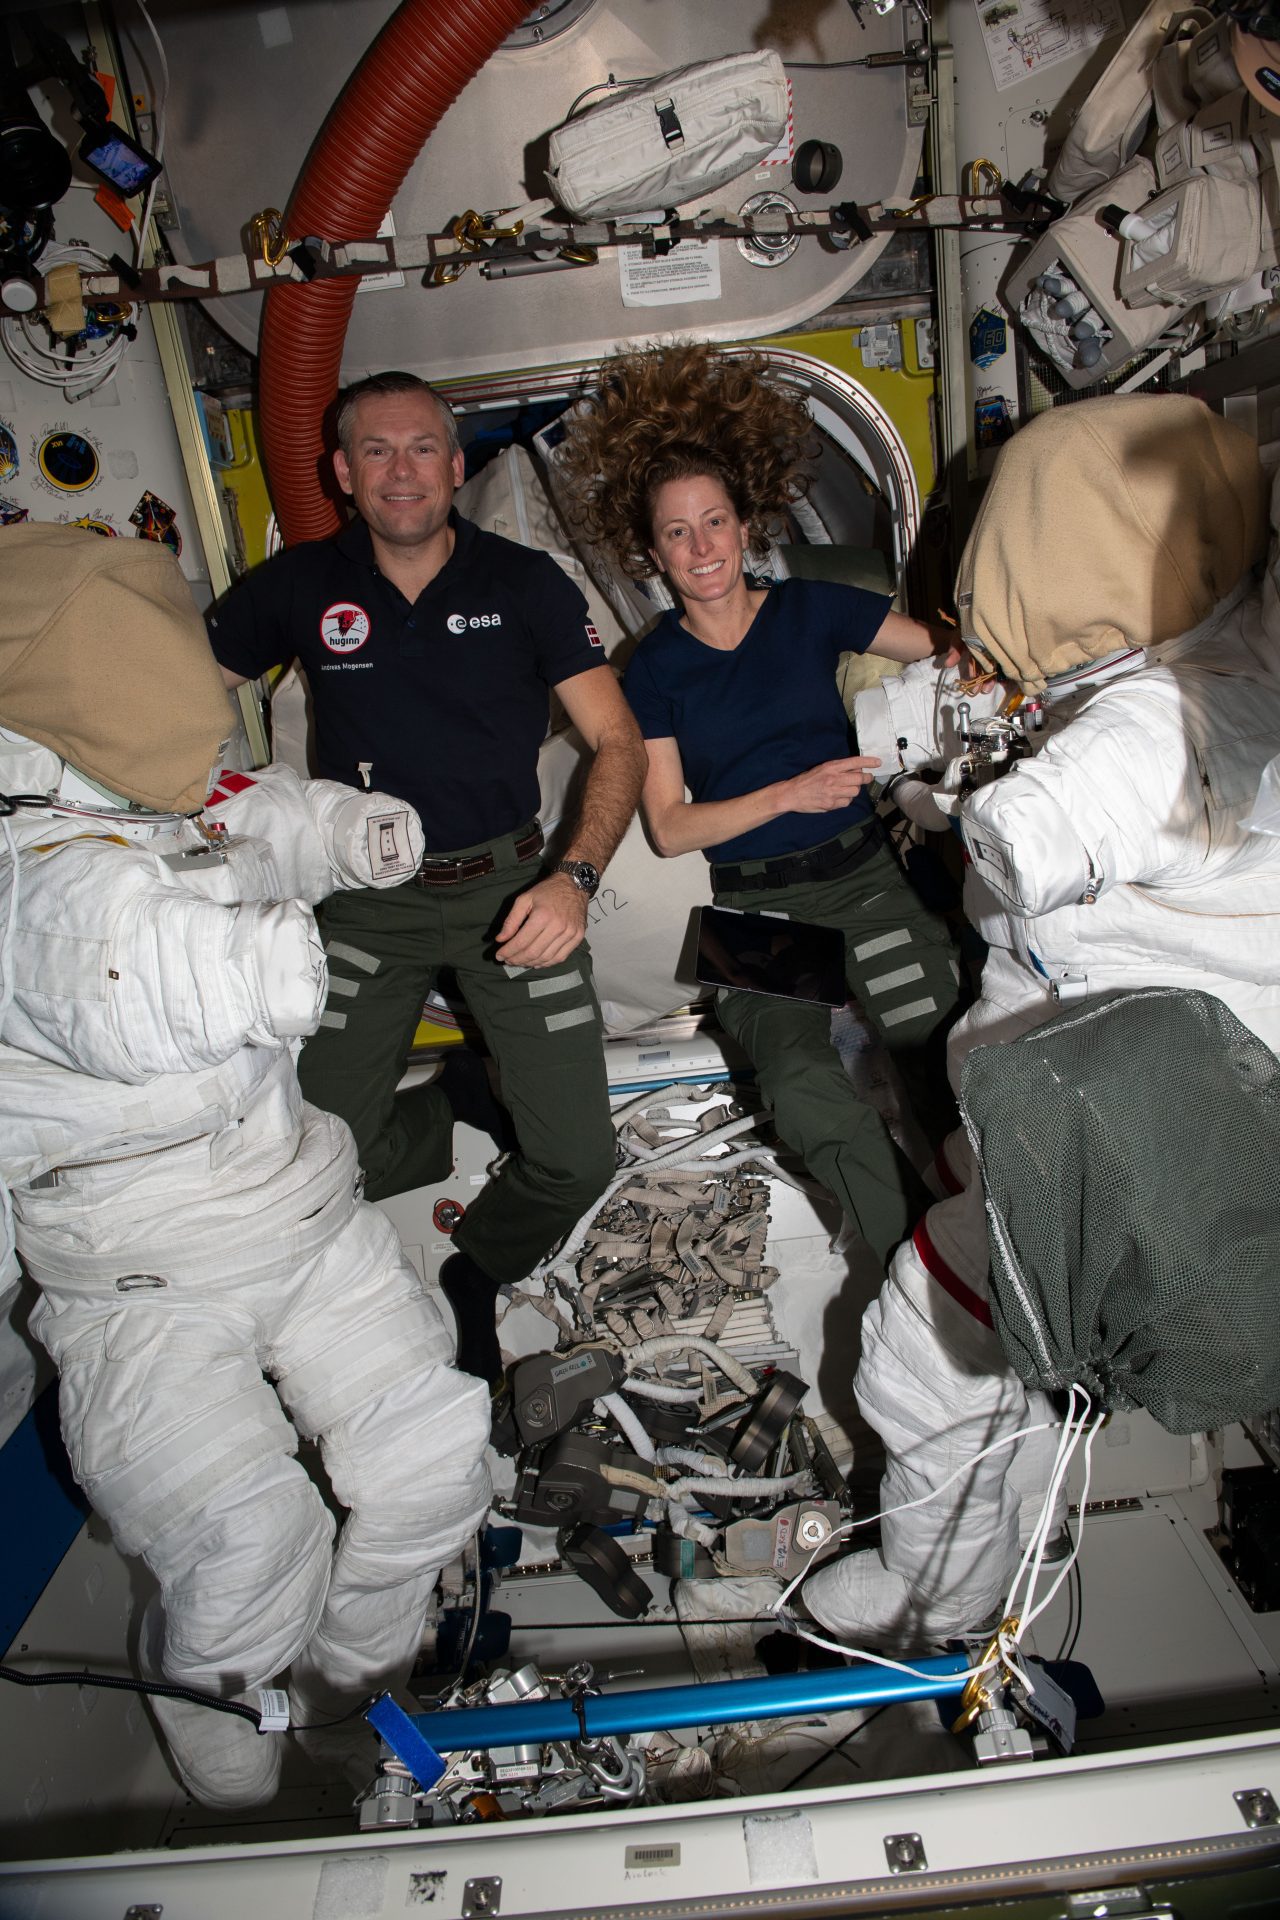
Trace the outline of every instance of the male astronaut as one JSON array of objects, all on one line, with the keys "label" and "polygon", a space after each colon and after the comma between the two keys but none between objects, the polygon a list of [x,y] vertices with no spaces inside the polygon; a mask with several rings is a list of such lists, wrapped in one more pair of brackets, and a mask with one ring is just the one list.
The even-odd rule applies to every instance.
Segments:
[{"label": "male astronaut", "polygon": [[[273,769],[210,779],[230,731],[226,692],[176,560],[156,544],[91,538],[78,529],[28,524],[0,530],[0,769],[17,809],[0,823],[1,1172],[11,1194],[17,1253],[42,1295],[30,1324],[59,1367],[62,1429],[75,1474],[123,1552],[144,1556],[161,1589],[144,1618],[139,1658],[154,1678],[245,1696],[290,1668],[295,1724],[325,1720],[408,1673],[438,1569],[473,1533],[488,1506],[486,1389],[451,1366],[452,1341],[384,1216],[363,1201],[354,1145],[346,1124],[302,1102],[294,1058],[323,1007],[328,978],[311,906],[339,886],[395,885],[422,857],[420,824],[405,803]],[[182,1701],[154,1703],[185,1786],[209,1806],[257,1805],[275,1793],[282,1747],[246,1720]],[[318,1438],[333,1491],[349,1511],[334,1551],[332,1516],[296,1455],[299,1435]]]},{"label": "male astronaut", "polygon": [[[999,681],[977,693],[922,665],[857,700],[860,745],[902,773],[895,796],[926,827],[956,821],[968,856],[965,909],[990,946],[978,1001],[951,1034],[950,1071],[956,1089],[967,1049],[1016,1036],[1053,1017],[1063,1002],[1152,983],[1208,990],[1272,1047],[1280,1046],[1280,840],[1241,828],[1280,740],[1280,627],[1275,556],[1260,589],[1253,570],[1267,543],[1266,485],[1252,440],[1189,397],[1163,396],[1087,400],[1041,416],[1004,447],[961,563],[956,598],[967,646]],[[946,1142],[939,1168],[948,1191],[894,1257],[888,1281],[865,1315],[856,1397],[887,1448],[882,1511],[930,1494],[990,1442],[1051,1417],[1044,1395],[1028,1396],[1008,1366],[991,1325],[983,1196],[963,1132]],[[989,1456],[928,1504],[884,1518],[881,1551],[855,1554],[818,1571],[803,1591],[808,1611],[836,1633],[862,1642],[911,1646],[981,1627],[1006,1598],[1018,1552],[1044,1498],[1055,1436],[1041,1434]],[[930,762],[944,767],[938,786],[911,777]]]}]

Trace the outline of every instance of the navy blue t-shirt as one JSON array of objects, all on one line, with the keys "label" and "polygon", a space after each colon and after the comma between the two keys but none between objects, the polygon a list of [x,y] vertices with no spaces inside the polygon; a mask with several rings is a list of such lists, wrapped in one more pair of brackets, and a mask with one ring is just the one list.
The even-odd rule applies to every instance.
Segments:
[{"label": "navy blue t-shirt", "polygon": [[253,678],[296,657],[307,675],[313,702],[317,772],[324,778],[386,792],[412,803],[422,819],[428,853],[457,851],[511,832],[535,818],[539,807],[537,760],[549,719],[549,687],[604,663],[604,653],[580,591],[548,556],[486,532],[454,514],[455,551],[412,605],[375,565],[369,529],[357,520],[331,540],[302,544],[270,560],[242,581],[207,620],[216,659],[234,673]]},{"label": "navy blue t-shirt", "polygon": [[[678,611],[669,611],[638,648],[625,674],[624,689],[645,739],[675,738],[687,784],[696,803],[732,799],[857,751],[855,737],[835,680],[840,655],[865,651],[877,635],[892,602],[858,587],[794,579],[772,584],[748,632],[735,650],[722,652],[699,641],[681,625]],[[705,851],[716,862],[774,857],[822,844],[871,814],[871,803],[863,792],[846,806],[827,813],[789,813]]]}]

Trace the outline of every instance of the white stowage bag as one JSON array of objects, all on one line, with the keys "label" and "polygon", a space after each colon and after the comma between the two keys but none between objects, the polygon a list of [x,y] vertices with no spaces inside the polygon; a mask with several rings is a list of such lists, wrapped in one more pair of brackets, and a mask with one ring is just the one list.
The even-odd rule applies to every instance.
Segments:
[{"label": "white stowage bag", "polygon": [[556,202],[578,218],[634,214],[702,199],[762,162],[786,133],[791,102],[781,58],[772,51],[742,53],[676,71],[586,111],[551,133],[548,183]]},{"label": "white stowage bag", "polygon": [[587,598],[589,618],[600,637],[607,658],[625,634],[615,612],[576,553],[529,454],[522,446],[512,445],[463,484],[454,498],[459,512],[485,530],[530,548],[547,553]]}]

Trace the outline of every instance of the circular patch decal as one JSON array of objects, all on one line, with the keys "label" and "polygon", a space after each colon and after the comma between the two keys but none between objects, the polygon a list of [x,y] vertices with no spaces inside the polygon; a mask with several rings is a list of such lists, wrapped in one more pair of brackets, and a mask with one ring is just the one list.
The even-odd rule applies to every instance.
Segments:
[{"label": "circular patch decal", "polygon": [[0,498],[0,526],[19,524],[29,519],[29,509],[15,502],[5,498]]},{"label": "circular patch decal", "polygon": [[0,483],[15,478],[19,471],[19,455],[16,441],[13,431],[6,423],[0,421]]},{"label": "circular patch decal", "polygon": [[338,602],[326,609],[320,619],[320,636],[328,649],[340,655],[357,651],[369,637],[371,625],[367,612],[356,603]]},{"label": "circular patch decal", "polygon": [[60,491],[80,492],[91,486],[98,477],[99,463],[97,452],[86,438],[73,432],[60,430],[50,434],[40,443],[36,454],[40,472],[48,482]]},{"label": "circular patch decal", "polygon": [[118,530],[106,517],[86,514],[73,519],[67,519],[64,523],[110,538],[118,537]]}]

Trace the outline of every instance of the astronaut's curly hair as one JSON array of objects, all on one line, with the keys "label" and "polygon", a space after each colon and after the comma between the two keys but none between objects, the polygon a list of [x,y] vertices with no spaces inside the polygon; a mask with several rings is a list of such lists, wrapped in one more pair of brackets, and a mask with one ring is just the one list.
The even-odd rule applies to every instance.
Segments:
[{"label": "astronaut's curly hair", "polygon": [[629,351],[603,364],[597,384],[576,414],[566,419],[566,436],[557,455],[557,474],[564,482],[568,515],[589,541],[606,548],[629,577],[642,580],[658,571],[650,555],[652,502],[658,489],[668,481],[707,475],[721,480],[738,516],[748,528],[751,552],[764,554],[769,528],[808,487],[802,465],[816,443],[805,401],[771,376],[763,354],[730,351],[690,342]]}]

